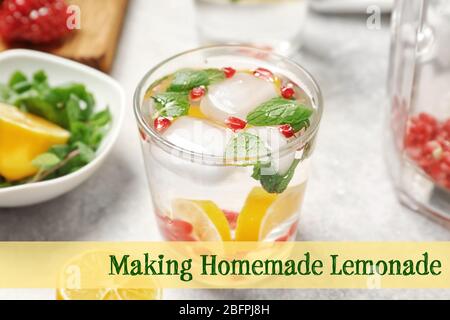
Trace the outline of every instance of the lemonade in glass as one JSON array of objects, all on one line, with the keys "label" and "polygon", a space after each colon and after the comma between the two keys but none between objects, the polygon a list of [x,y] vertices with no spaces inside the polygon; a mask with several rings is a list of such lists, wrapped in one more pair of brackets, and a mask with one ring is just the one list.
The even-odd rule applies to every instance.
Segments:
[{"label": "lemonade in glass", "polygon": [[135,95],[135,112],[138,122],[147,174],[156,216],[163,237],[170,241],[289,241],[295,238],[310,165],[310,159],[322,112],[322,100],[319,87],[309,73],[293,61],[263,50],[239,46],[216,46],[197,49],[183,53],[164,61],[149,72],[140,83]]}]

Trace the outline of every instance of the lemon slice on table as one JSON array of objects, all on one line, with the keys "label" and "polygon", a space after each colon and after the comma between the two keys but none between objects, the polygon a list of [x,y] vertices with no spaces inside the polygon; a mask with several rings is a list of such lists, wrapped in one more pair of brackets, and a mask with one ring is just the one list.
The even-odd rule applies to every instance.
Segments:
[{"label": "lemon slice on table", "polygon": [[297,213],[304,194],[305,184],[289,188],[281,194],[270,194],[260,187],[256,187],[251,191],[239,216],[237,221],[236,238],[237,241],[263,241],[274,229],[290,219]]},{"label": "lemon slice on table", "polygon": [[[112,279],[107,283],[107,287],[96,289],[77,289],[67,288],[63,285],[56,292],[56,299],[59,300],[154,300],[161,299],[162,295],[162,290],[158,288],[152,288],[154,281],[148,278],[138,280],[141,281],[146,281],[148,285],[143,289],[126,288],[126,283],[121,282],[119,283]],[[70,283],[73,282],[73,271],[75,267],[76,272],[80,277],[80,281],[86,284],[98,283],[95,280],[100,278],[100,274],[104,269],[108,254],[106,252],[92,251],[81,255],[71,260],[62,271],[60,280],[60,284]]]},{"label": "lemon slice on table", "polygon": [[38,170],[32,163],[33,159],[41,154],[46,152],[51,146],[59,144],[66,144],[70,137],[70,133],[62,128],[44,119],[34,115],[20,111],[18,108],[0,103],[0,175],[10,181],[17,181],[35,174]]},{"label": "lemon slice on table", "polygon": [[193,200],[177,199],[172,202],[172,217],[170,218],[179,219],[191,223],[193,227],[193,233],[196,239],[200,241],[231,241],[231,234],[228,222],[223,212],[214,202],[206,200]]},{"label": "lemon slice on table", "polygon": [[57,300],[157,300],[161,298],[160,295],[161,290],[153,289],[131,289],[113,288],[108,289],[88,290],[73,290],[59,289],[57,292]]}]

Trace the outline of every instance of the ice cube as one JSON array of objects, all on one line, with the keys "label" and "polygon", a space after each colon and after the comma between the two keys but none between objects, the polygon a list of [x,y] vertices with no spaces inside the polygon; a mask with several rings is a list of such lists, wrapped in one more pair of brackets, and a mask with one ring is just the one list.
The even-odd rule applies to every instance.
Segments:
[{"label": "ice cube", "polygon": [[[223,156],[226,146],[231,138],[231,131],[211,124],[204,120],[191,117],[182,117],[174,122],[162,135],[165,139],[178,147],[200,154],[206,155]],[[151,154],[158,163],[177,175],[206,183],[218,182],[226,178],[232,170],[228,167],[214,166],[201,163],[202,159],[197,159],[191,158],[175,150],[163,150],[157,145],[152,145]]]},{"label": "ice cube", "polygon": [[290,152],[285,155],[281,156],[279,152],[283,147],[287,145],[289,141],[279,132],[278,128],[274,127],[254,127],[247,130],[247,132],[255,135],[259,137],[265,144],[267,148],[271,151],[272,157],[272,169],[278,174],[283,175],[287,173],[293,163],[295,159],[295,152]]},{"label": "ice cube", "polygon": [[234,77],[210,86],[208,90],[208,94],[202,99],[200,107],[202,112],[209,118],[222,123],[230,116],[246,119],[248,113],[252,111],[261,104],[277,96],[275,85],[267,80],[261,79],[249,74],[240,72],[236,74]]}]

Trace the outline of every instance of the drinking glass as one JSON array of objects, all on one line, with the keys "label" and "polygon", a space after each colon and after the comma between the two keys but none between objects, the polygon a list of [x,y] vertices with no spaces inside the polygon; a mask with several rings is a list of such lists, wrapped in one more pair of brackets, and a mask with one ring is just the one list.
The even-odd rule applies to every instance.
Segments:
[{"label": "drinking glass", "polygon": [[196,0],[195,5],[197,16],[197,27],[200,39],[205,44],[214,44],[235,43],[251,45],[270,50],[286,55],[293,53],[301,46],[302,34],[306,21],[308,10],[307,0]]},{"label": "drinking glass", "polygon": [[[303,201],[312,152],[322,113],[322,98],[318,85],[305,69],[296,63],[279,55],[255,48],[236,46],[216,46],[197,49],[177,55],[161,63],[148,72],[137,87],[134,99],[134,108],[141,137],[142,150],[155,213],[161,233],[166,240],[181,241],[227,241],[231,240],[250,241],[286,241],[294,239],[297,230],[300,208]],[[259,181],[252,178],[252,167],[243,166],[241,160],[227,157],[194,152],[185,146],[171,143],[155,130],[146,93],[149,87],[157,81],[178,70],[188,68],[223,68],[231,65],[238,70],[249,70],[261,67],[269,69],[288,78],[300,86],[314,110],[309,127],[299,136],[270,154],[271,160],[296,159],[300,162],[286,190],[280,194],[271,194],[263,190]],[[210,137],[209,144],[218,143],[223,137],[204,132],[184,132],[183,135],[198,134]],[[240,219],[244,211],[247,218]],[[274,174],[269,172],[262,174]]]}]

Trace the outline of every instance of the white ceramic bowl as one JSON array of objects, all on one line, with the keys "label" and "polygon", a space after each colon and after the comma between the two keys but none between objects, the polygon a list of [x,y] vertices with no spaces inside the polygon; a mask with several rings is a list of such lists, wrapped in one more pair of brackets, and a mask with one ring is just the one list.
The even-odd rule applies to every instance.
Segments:
[{"label": "white ceramic bowl", "polygon": [[52,180],[4,188],[0,188],[0,208],[27,206],[43,202],[57,197],[75,188],[91,176],[101,165],[110,152],[118,136],[124,118],[125,100],[125,93],[119,83],[108,76],[96,70],[81,64],[49,54],[28,50],[11,50],[0,53],[0,82],[5,83],[13,72],[17,70],[23,71],[28,76],[39,70],[43,70],[47,73],[51,86],[71,82],[77,82],[85,84],[88,90],[94,94],[99,110],[109,106],[113,118],[111,126],[97,152],[96,158],[90,163],[81,169],[68,175]]}]

